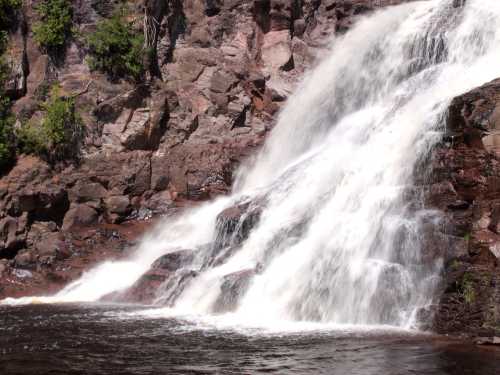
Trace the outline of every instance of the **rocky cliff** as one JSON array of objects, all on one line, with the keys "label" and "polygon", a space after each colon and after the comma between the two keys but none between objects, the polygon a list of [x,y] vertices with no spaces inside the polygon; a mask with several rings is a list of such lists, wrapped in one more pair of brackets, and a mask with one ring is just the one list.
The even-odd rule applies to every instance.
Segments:
[{"label": "rocky cliff", "polygon": [[448,332],[458,334],[466,332],[482,336],[500,335],[500,116],[500,81],[496,80],[454,99],[449,109],[444,140],[434,151],[428,196],[429,207],[438,209],[444,214],[438,226],[439,236],[433,236],[427,250],[435,256],[443,255],[445,260],[442,295],[436,308],[435,329],[440,332]]}]

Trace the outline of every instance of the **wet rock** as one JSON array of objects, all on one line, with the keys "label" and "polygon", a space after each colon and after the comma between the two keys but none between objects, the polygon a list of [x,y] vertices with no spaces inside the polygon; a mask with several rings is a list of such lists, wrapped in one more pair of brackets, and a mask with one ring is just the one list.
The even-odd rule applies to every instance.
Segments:
[{"label": "wet rock", "polygon": [[18,269],[14,269],[13,271],[12,269],[12,274],[16,277],[20,279],[31,278],[33,277],[33,273],[27,270]]},{"label": "wet rock", "polygon": [[224,276],[220,289],[220,293],[213,307],[215,313],[222,313],[234,311],[236,308],[240,298],[247,290],[252,279],[257,273],[255,269],[247,269]]},{"label": "wet rock", "polygon": [[258,222],[262,211],[262,207],[252,202],[246,202],[226,209],[217,216],[216,223],[217,238],[216,239],[217,246],[224,247],[241,243],[249,236],[250,232]]},{"label": "wet rock", "polygon": [[162,256],[153,263],[151,267],[152,269],[163,270],[173,272],[189,264],[193,261],[195,254],[193,250],[181,250],[172,252]]},{"label": "wet rock", "polygon": [[[182,285],[189,279],[196,275],[191,271],[181,272],[181,274],[176,275],[177,272],[190,265],[194,258],[194,252],[191,250],[179,250],[164,255],[159,258],[153,263],[148,271],[131,287],[125,291],[114,295],[105,297],[108,300],[123,301],[136,303],[151,304],[158,298],[162,299],[158,292],[161,286],[170,280],[175,283],[171,289],[164,292],[172,292],[178,295],[181,291]],[[167,301],[163,301],[164,305]]]},{"label": "wet rock", "polygon": [[[500,81],[496,80],[453,99],[448,113],[447,124],[448,135],[434,151],[432,165],[432,185],[426,200],[430,207],[438,208],[443,213],[446,225],[441,228],[444,238],[453,238],[453,241],[440,242],[428,237],[429,241],[425,246],[431,254],[442,256],[445,261],[440,301],[435,311],[434,322],[434,329],[439,332],[454,333],[464,333],[481,336],[498,336],[500,319],[497,312],[500,301],[499,259],[500,251],[497,247],[500,240],[497,228],[500,185],[497,183],[500,172],[499,155],[484,143],[485,136],[496,131],[499,121]],[[445,254],[439,255],[441,249],[446,249]]]}]

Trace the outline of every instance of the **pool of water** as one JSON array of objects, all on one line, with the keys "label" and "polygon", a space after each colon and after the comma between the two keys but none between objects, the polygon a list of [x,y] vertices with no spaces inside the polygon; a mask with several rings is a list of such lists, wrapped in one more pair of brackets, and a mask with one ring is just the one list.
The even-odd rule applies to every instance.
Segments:
[{"label": "pool of water", "polygon": [[311,326],[306,329],[301,325],[295,329],[251,328],[223,323],[224,317],[214,320],[176,318],[135,306],[69,305],[31,305],[27,306],[0,306],[0,375],[21,374],[107,374],[291,374],[388,375],[411,374],[500,375],[500,352],[445,338],[381,328],[373,329],[319,327]]}]

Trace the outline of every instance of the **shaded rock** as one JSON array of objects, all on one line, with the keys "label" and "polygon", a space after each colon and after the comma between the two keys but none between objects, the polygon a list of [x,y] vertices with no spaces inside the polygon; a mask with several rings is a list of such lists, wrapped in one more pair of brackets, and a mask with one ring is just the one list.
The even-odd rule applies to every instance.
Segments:
[{"label": "shaded rock", "polygon": [[23,236],[18,235],[20,231],[18,229],[18,221],[11,217],[6,217],[0,221],[0,258],[13,258],[16,254],[18,250],[24,246],[25,240]]},{"label": "shaded rock", "polygon": [[107,190],[99,183],[82,180],[78,180],[76,184],[70,191],[69,196],[71,201],[74,202],[83,203],[91,201],[99,201],[107,196],[108,194]]}]

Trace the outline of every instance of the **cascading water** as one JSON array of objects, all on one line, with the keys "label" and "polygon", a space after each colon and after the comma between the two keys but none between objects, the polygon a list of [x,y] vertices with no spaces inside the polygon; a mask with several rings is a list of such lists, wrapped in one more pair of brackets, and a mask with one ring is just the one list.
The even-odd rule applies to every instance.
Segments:
[{"label": "cascading water", "polygon": [[[250,274],[251,280],[240,288],[237,303],[233,307],[236,317],[242,321],[290,320],[356,324],[388,324],[404,327],[412,326],[416,310],[431,302],[441,260],[424,261],[421,252],[421,223],[432,219],[434,214],[423,209],[414,181],[414,175],[424,173],[425,161],[434,145],[440,140],[447,106],[452,98],[500,75],[500,3],[496,0],[467,0],[463,6],[452,0],[438,0],[410,3],[378,12],[360,21],[352,31],[332,42],[331,53],[301,83],[281,114],[277,125],[257,158],[239,171],[233,195],[205,205],[176,219],[168,219],[142,241],[133,259],[126,262],[104,263],[55,296],[39,299],[43,301],[93,301],[109,293],[131,286],[159,255],[179,249],[197,249],[196,258],[185,268],[197,271],[197,275],[181,286],[176,280],[177,293],[172,297],[172,280],[159,291],[158,302],[169,302],[176,313],[210,314],[219,311],[229,275]],[[239,221],[242,226],[254,210],[260,213],[248,235],[238,241],[221,241],[216,230],[217,215],[225,209],[240,204],[249,208]]]}]

